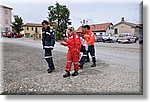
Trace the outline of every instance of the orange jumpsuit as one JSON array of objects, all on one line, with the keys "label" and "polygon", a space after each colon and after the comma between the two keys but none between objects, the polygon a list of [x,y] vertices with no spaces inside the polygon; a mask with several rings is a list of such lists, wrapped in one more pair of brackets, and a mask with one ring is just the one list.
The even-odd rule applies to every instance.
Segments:
[{"label": "orange jumpsuit", "polygon": [[80,58],[80,54],[81,42],[79,35],[78,36],[75,32],[74,34],[69,34],[67,38],[66,43],[63,43],[64,46],[68,46],[69,50],[68,48],[67,58],[67,62],[66,66],[65,71],[70,71],[71,69],[72,61],[74,63],[74,67],[75,71],[78,71],[78,62]]},{"label": "orange jumpsuit", "polygon": [[88,30],[85,35],[84,38],[86,41],[88,45],[94,45],[95,39],[94,33],[90,30]]}]

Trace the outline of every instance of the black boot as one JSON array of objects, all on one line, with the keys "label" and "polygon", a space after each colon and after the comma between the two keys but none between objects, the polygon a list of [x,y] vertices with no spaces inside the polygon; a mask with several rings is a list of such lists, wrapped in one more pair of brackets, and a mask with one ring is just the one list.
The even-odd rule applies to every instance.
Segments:
[{"label": "black boot", "polygon": [[78,75],[78,71],[74,71],[74,73],[72,73],[72,76],[77,76]]},{"label": "black boot", "polygon": [[96,67],[96,63],[94,63],[90,66],[92,67]]},{"label": "black boot", "polygon": [[51,69],[55,70],[55,67],[54,67]]},{"label": "black boot", "polygon": [[83,69],[83,64],[79,64],[78,66],[82,69]]},{"label": "black boot", "polygon": [[70,76],[70,72],[66,71],[66,73],[62,76],[65,78]]},{"label": "black boot", "polygon": [[54,69],[47,69],[48,73],[52,73]]},{"label": "black boot", "polygon": [[55,69],[55,67],[50,67],[50,65],[48,70],[47,68],[48,73],[52,73]]},{"label": "black boot", "polygon": [[93,64],[92,63],[91,67],[96,67],[96,60],[95,56],[91,58],[93,59],[92,60]]},{"label": "black boot", "polygon": [[86,62],[90,62],[89,54],[88,56],[87,54]]},{"label": "black boot", "polygon": [[49,69],[48,70],[47,69],[48,73],[52,73],[53,71],[54,69],[55,71],[54,62],[53,64],[53,59],[51,58],[45,58],[46,62],[47,61]]}]

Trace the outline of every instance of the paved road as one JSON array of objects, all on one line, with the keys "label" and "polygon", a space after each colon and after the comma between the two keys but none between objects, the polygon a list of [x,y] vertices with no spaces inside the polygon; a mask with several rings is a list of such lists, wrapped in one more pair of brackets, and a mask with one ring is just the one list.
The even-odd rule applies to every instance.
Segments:
[{"label": "paved road", "polygon": [[96,43],[97,67],[93,68],[89,67],[91,63],[87,63],[84,69],[79,71],[79,76],[67,78],[65,80],[62,76],[64,72],[63,72],[65,65],[66,59],[65,59],[67,48],[61,46],[57,42],[53,52],[56,69],[54,73],[49,74],[48,75],[46,71],[47,67],[45,60],[43,58],[43,52],[41,48],[41,41],[35,41],[23,38],[19,39],[9,39],[5,38],[3,41],[3,62],[4,66],[2,70],[4,82],[3,80],[3,94],[142,94],[142,77],[141,72],[142,70],[140,66],[141,64],[141,46],[137,44],[133,44],[128,45],[124,44],[122,45],[116,44],[112,44]]},{"label": "paved road", "polygon": [[140,67],[142,60],[142,46],[137,43],[135,44],[136,43],[130,44],[126,44],[110,43],[112,44],[106,43],[107,44],[101,43],[97,43],[96,46],[96,52],[97,58],[103,60],[114,63],[119,64],[125,66],[127,66],[139,69],[141,66]]},{"label": "paved road", "polygon": [[[95,44],[96,50],[96,55],[97,59],[102,60],[109,62],[110,62],[125,66],[130,66],[134,68],[140,68],[141,66],[140,67],[142,60],[142,45],[137,44],[139,43],[126,44],[110,43],[104,43],[100,42]],[[8,42],[21,45],[26,46],[37,48],[42,48],[41,41],[38,40],[36,41],[29,39],[24,38],[20,39],[12,39],[14,40],[10,39],[7,38],[2,41],[4,42]],[[66,53],[67,51],[67,47],[61,46],[60,43],[56,43],[56,45],[54,51],[57,51]]]}]

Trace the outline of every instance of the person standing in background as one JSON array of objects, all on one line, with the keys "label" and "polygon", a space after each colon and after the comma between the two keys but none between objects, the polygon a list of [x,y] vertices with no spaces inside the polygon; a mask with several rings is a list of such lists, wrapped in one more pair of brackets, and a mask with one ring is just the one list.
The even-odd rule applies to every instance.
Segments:
[{"label": "person standing in background", "polygon": [[[96,63],[95,50],[94,44],[95,40],[94,34],[91,30],[89,25],[85,25],[82,27],[82,31],[85,32],[84,36],[82,36],[83,40],[84,38],[87,44],[88,44],[88,48],[87,52],[83,52],[85,53],[83,57],[86,56],[86,58],[83,58],[88,60],[87,57],[88,53],[90,53],[90,56],[91,54],[93,65],[92,63],[91,67],[96,67]],[[83,68],[83,66],[86,61],[87,60],[82,60],[80,63],[79,67],[82,68]]]},{"label": "person standing in background", "polygon": [[55,37],[54,33],[52,29],[49,28],[51,27],[47,24],[49,24],[48,21],[44,20],[42,23],[43,26],[42,31],[42,40],[43,48],[45,51],[45,60],[47,61],[48,65],[49,68],[47,69],[48,73],[54,72],[52,71],[55,70],[55,69],[52,56],[52,51],[54,47],[55,43]]}]

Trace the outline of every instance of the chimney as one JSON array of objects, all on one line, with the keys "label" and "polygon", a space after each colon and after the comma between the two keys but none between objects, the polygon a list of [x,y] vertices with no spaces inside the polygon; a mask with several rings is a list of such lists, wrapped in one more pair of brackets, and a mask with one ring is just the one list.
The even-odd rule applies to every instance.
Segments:
[{"label": "chimney", "polygon": [[124,17],[121,17],[121,22],[124,22]]}]

